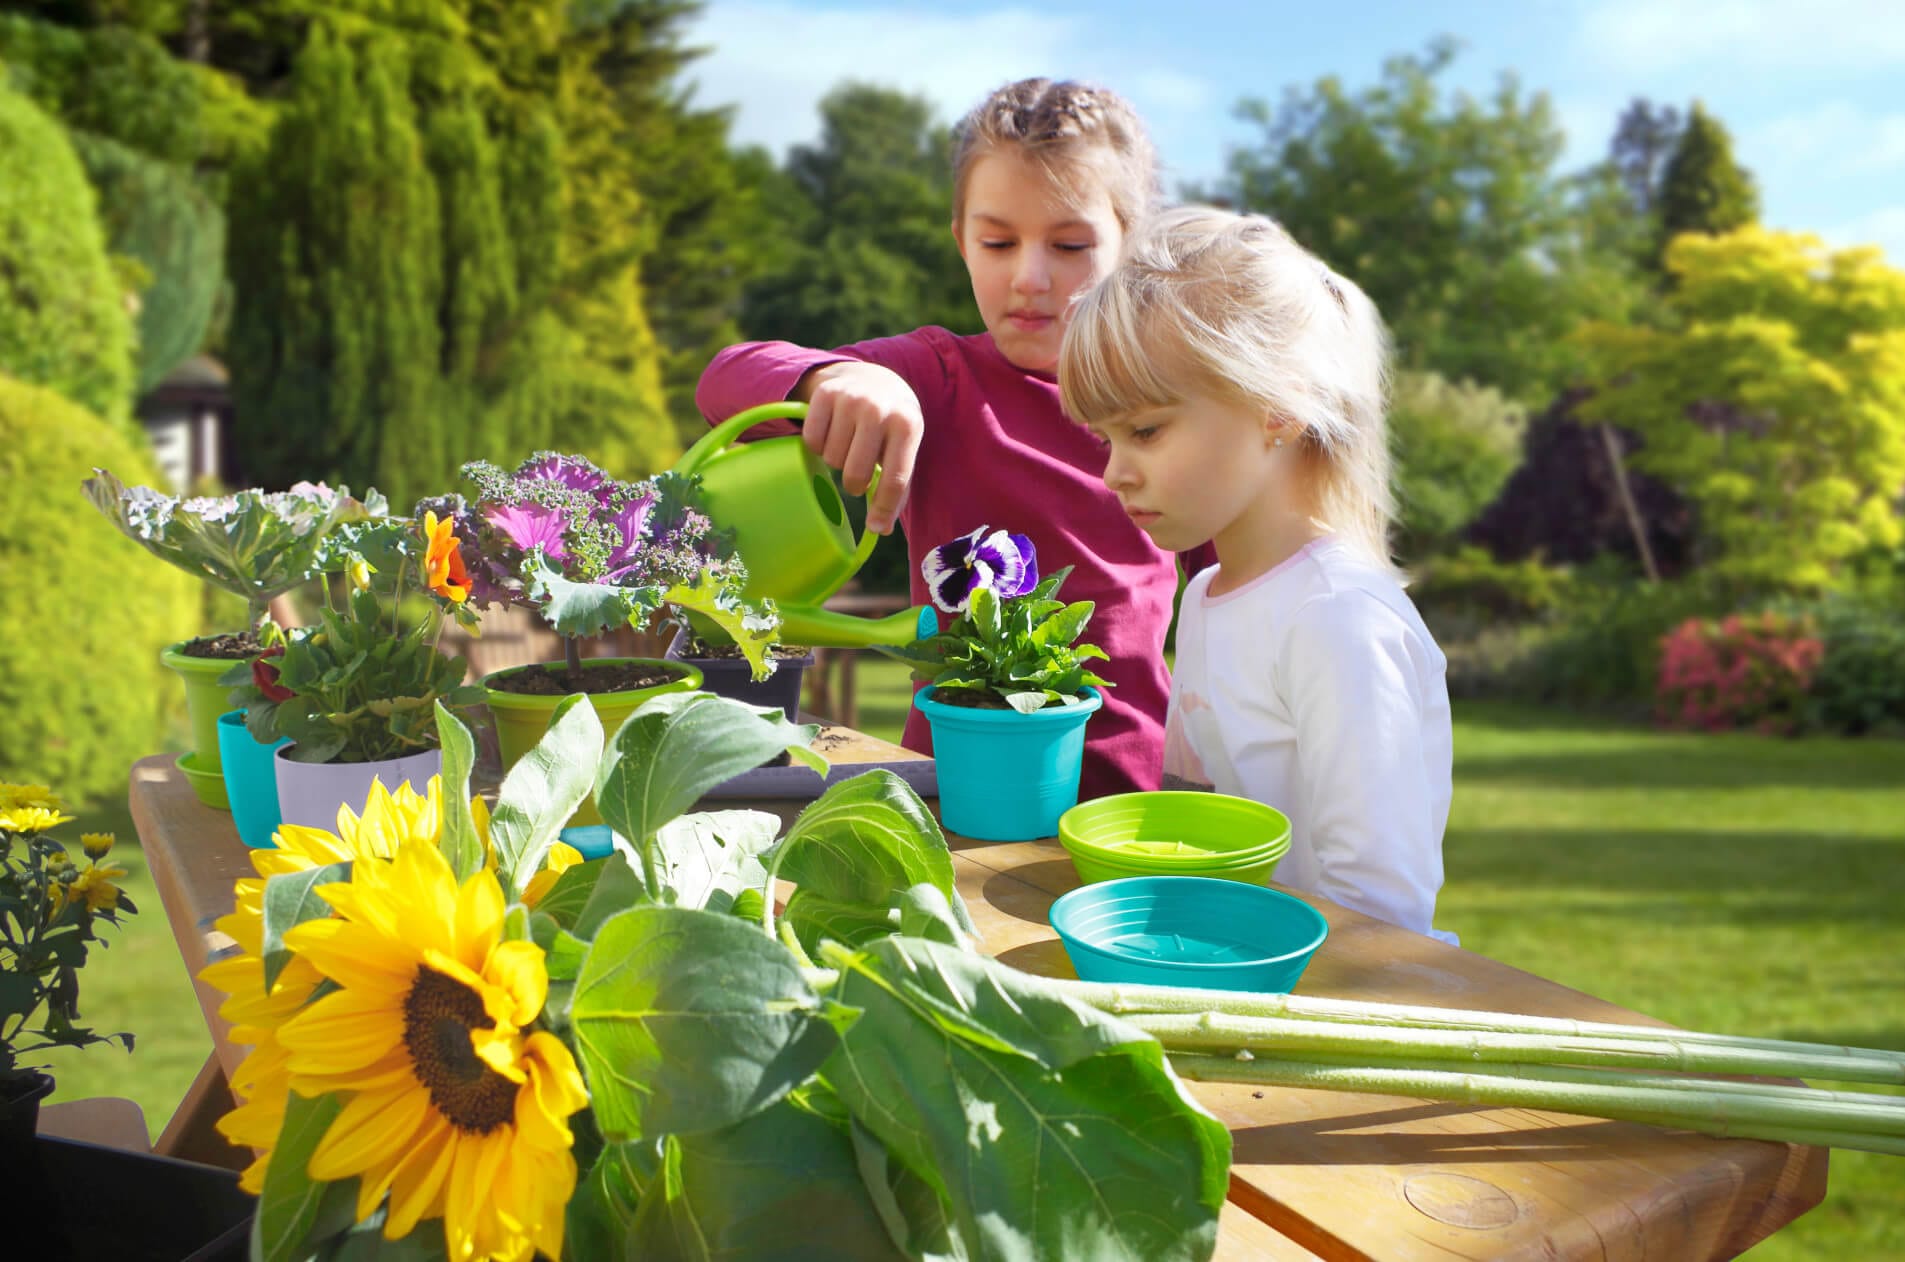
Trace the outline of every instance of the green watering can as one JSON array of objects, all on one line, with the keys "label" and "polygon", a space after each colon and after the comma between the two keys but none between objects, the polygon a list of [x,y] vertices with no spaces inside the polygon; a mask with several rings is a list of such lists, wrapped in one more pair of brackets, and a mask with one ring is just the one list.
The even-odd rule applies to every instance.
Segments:
[{"label": "green watering can", "polygon": [[[807,404],[788,400],[750,408],[713,427],[680,458],[673,471],[699,476],[705,508],[717,528],[732,531],[749,576],[744,592],[750,598],[772,597],[782,620],[780,638],[789,643],[848,648],[906,644],[938,632],[937,617],[927,605],[875,620],[821,608],[862,566],[880,537],[866,530],[857,544],[830,471],[797,434],[741,444],[734,441],[745,431],[766,420],[805,417]],[[877,487],[878,471],[866,494]]]}]

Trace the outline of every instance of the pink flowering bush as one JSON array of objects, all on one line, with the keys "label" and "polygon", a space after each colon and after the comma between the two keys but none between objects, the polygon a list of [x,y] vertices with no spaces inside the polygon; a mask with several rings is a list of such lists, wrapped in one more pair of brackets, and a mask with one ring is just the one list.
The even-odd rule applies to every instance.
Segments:
[{"label": "pink flowering bush", "polygon": [[1663,725],[1708,731],[1744,728],[1786,735],[1796,730],[1814,673],[1824,656],[1824,647],[1809,619],[1767,612],[1755,615],[1731,615],[1721,620],[1689,618],[1662,638],[1655,713]]}]

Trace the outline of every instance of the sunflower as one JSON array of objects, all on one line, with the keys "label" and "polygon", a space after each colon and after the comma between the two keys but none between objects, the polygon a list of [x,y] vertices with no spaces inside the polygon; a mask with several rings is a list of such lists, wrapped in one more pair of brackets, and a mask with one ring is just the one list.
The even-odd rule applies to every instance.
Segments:
[{"label": "sunflower", "polygon": [[339,915],[305,923],[286,933],[286,945],[337,986],[278,1028],[293,1089],[306,1096],[338,1091],[347,1102],[309,1159],[309,1176],[324,1182],[359,1176],[357,1215],[361,1222],[390,1194],[385,1237],[401,1239],[423,1218],[441,1216],[451,1258],[514,1259],[561,1255],[565,1208],[577,1178],[568,1118],[589,1103],[578,1068],[559,1038],[530,1027],[544,1005],[548,984],[542,949],[529,942],[501,938],[506,903],[493,870],[483,868],[461,883],[434,843],[405,843],[391,862],[357,864],[349,881],[318,890]]},{"label": "sunflower", "polygon": [[[201,970],[199,977],[228,995],[219,1012],[231,1025],[231,1041],[252,1048],[230,1082],[237,1106],[221,1118],[217,1128],[234,1145],[260,1153],[241,1176],[241,1188],[258,1195],[282,1123],[289,1084],[285,1050],[277,1042],[277,1029],[304,1008],[323,979],[313,964],[292,955],[267,994],[264,984],[262,907],[265,887],[270,876],[341,862],[391,858],[406,841],[436,841],[441,825],[441,782],[434,776],[421,795],[406,781],[393,793],[376,781],[361,816],[344,807],[338,814],[338,832],[285,824],[275,833],[276,847],[249,851],[257,877],[235,882],[236,910],[216,922],[216,928],[234,940],[237,951]],[[473,797],[471,805],[480,838],[488,850],[488,814],[482,799]]]}]

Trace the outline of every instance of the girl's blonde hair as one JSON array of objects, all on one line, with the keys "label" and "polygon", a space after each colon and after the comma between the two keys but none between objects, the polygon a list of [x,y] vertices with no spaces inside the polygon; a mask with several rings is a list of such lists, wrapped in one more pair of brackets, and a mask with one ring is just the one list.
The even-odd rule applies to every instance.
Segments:
[{"label": "girl's blonde hair", "polygon": [[1121,97],[1107,89],[1070,81],[1029,78],[1000,87],[966,115],[954,129],[953,170],[954,177],[953,222],[956,230],[962,222],[968,180],[973,163],[990,152],[1011,148],[1043,166],[1060,190],[1076,188],[1082,169],[1095,169],[1103,180],[1121,227],[1127,232],[1153,210],[1161,198],[1156,152],[1136,111]]},{"label": "girl's blonde hair", "polygon": [[1388,539],[1394,508],[1385,415],[1388,339],[1377,311],[1360,289],[1335,273],[1268,218],[1193,206],[1161,212],[1130,237],[1116,270],[1080,298],[1063,343],[1058,375],[1065,409],[1079,423],[1100,424],[1202,395],[1276,416],[1298,428],[1298,448],[1314,480],[1319,518],[1337,535],[1394,573]]}]

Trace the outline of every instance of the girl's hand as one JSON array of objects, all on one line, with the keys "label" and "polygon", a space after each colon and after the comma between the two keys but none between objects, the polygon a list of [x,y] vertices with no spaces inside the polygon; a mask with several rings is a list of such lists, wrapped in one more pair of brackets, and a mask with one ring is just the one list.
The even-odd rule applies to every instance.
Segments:
[{"label": "girl's hand", "polygon": [[923,429],[923,416],[917,395],[899,374],[876,364],[855,361],[829,364],[806,373],[793,395],[809,404],[802,431],[806,444],[831,467],[841,470],[843,486],[850,494],[864,494],[877,464],[881,470],[880,482],[868,506],[866,528],[881,535],[888,534],[906,501]]}]

